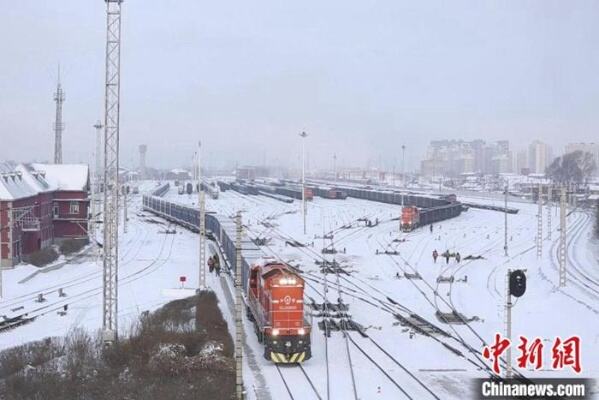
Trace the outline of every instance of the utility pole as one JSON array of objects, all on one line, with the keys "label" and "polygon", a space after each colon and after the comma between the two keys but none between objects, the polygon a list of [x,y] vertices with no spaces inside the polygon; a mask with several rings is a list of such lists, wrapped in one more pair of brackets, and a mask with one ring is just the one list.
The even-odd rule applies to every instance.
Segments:
[{"label": "utility pole", "polygon": [[199,220],[199,263],[199,289],[202,290],[206,289],[206,281],[205,240],[206,233],[205,224],[205,194],[202,187],[201,168],[201,142],[198,142],[197,170],[196,172],[198,188]]},{"label": "utility pole", "polygon": [[337,181],[337,171],[336,162],[337,158],[336,154],[333,154],[333,164],[334,180],[335,184]]},{"label": "utility pole", "polygon": [[308,135],[304,132],[299,135],[302,139],[302,203],[303,225],[303,230],[304,236],[306,233],[306,207],[305,190],[306,192],[305,183],[305,139]]},{"label": "utility pole", "polygon": [[537,225],[537,236],[536,240],[537,248],[537,258],[542,258],[542,244],[543,240],[542,235],[542,216],[543,212],[542,197],[543,196],[542,189],[543,189],[542,184],[539,184],[538,189],[538,202]]},{"label": "utility pole", "polygon": [[402,185],[405,189],[406,186],[405,179],[405,152],[406,146],[404,145],[401,146],[402,150]]},{"label": "utility pole", "polygon": [[127,215],[127,211],[128,203],[127,204],[128,189],[127,182],[123,187],[123,232],[127,234],[127,219],[128,219]]},{"label": "utility pole", "polygon": [[104,145],[104,213],[103,284],[103,340],[105,344],[109,345],[117,341],[118,337],[118,235],[119,171],[120,71],[121,31],[121,6],[122,0],[105,0],[106,8],[107,25],[105,70],[105,115],[104,128],[105,132]]},{"label": "utility pole", "polygon": [[57,89],[54,95],[54,100],[56,103],[55,120],[54,127],[55,137],[54,160],[54,164],[62,164],[62,134],[64,130],[64,124],[62,120],[62,112],[63,104],[65,100],[65,95],[63,90],[61,86],[60,77],[60,64],[58,67],[58,74]]},{"label": "utility pole", "polygon": [[567,226],[566,213],[567,209],[566,198],[566,188],[562,185],[561,189],[560,198],[560,232],[559,255],[559,287],[566,287],[566,250]]},{"label": "utility pole", "polygon": [[509,184],[507,180],[506,180],[504,188],[504,243],[504,248],[505,256],[508,257],[508,192]]},{"label": "utility pole", "polygon": [[552,229],[551,212],[552,206],[551,206],[553,198],[552,197],[552,187],[550,183],[547,188],[547,202],[546,206],[547,222],[547,239],[551,241],[552,235]]},{"label": "utility pole", "polygon": [[[512,331],[512,302],[510,288],[510,278],[512,270],[508,269],[505,282],[506,292],[505,319],[505,327],[506,337],[511,343]],[[506,366],[505,379],[512,379],[512,359],[511,346],[509,346],[506,351]]]},{"label": "utility pole", "polygon": [[243,338],[242,307],[243,307],[241,289],[242,291],[241,274],[242,258],[241,254],[242,232],[242,221],[241,212],[238,210],[236,217],[236,251],[235,274],[235,322],[236,326],[235,345],[236,377],[236,396],[237,400],[243,400],[243,376],[242,372],[243,364]]}]

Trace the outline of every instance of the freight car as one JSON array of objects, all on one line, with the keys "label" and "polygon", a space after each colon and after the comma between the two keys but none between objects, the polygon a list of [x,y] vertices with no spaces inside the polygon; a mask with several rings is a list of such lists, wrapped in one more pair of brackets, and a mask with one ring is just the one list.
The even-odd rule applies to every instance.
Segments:
[{"label": "freight car", "polygon": [[336,188],[326,187],[314,187],[314,194],[317,196],[328,199],[345,199],[348,197],[346,192],[342,190]]},{"label": "freight car", "polygon": [[[297,363],[311,358],[310,338],[311,326],[304,314],[303,299],[303,280],[283,263],[264,262],[267,258],[263,251],[250,240],[247,236],[243,236],[241,244],[241,265],[237,266],[236,247],[236,224],[229,218],[209,213],[206,216],[206,227],[208,234],[216,240],[226,268],[226,272],[234,276],[236,269],[240,267],[243,288],[250,318],[255,320],[256,331],[259,341],[264,343],[264,357],[276,363]],[[167,201],[157,196],[143,196],[143,209],[197,232],[199,224],[199,211],[193,208]],[[256,282],[250,282],[251,273],[256,278]]]},{"label": "freight car", "polygon": [[227,182],[221,181],[217,181],[217,186],[218,186],[220,191],[223,192],[230,189],[230,184]]},{"label": "freight car", "polygon": [[262,261],[250,266],[249,284],[247,290],[247,317],[254,322],[254,327],[260,343],[264,343],[264,357],[276,363],[299,363],[311,358],[310,340],[311,326],[304,312],[304,280],[284,263],[273,261]]},{"label": "freight car", "polygon": [[202,184],[201,185],[203,190],[213,199],[218,199],[219,197],[219,186],[214,182],[203,180]]},{"label": "freight car", "polygon": [[[283,187],[276,187],[276,194],[278,194],[300,200],[302,199],[302,192],[301,187],[294,187],[287,186]],[[314,200],[313,199],[314,194],[312,189],[306,186],[305,191],[305,199],[308,201]]]},{"label": "freight car", "polygon": [[[343,186],[339,187],[349,195],[347,196],[366,200],[398,205],[402,205],[401,230],[412,230],[418,227],[451,218],[459,216],[464,208],[463,204],[457,201],[456,195],[449,195],[442,199],[440,198],[395,191],[391,190],[378,190],[370,188],[360,188],[348,186]],[[409,209],[411,207],[415,207],[416,211]],[[403,209],[407,207],[405,214]]]},{"label": "freight car", "polygon": [[446,205],[429,208],[420,209],[414,206],[404,206],[402,209],[400,229],[405,232],[411,231],[419,227],[459,216],[462,210],[461,203],[458,208],[455,204],[446,204]]}]

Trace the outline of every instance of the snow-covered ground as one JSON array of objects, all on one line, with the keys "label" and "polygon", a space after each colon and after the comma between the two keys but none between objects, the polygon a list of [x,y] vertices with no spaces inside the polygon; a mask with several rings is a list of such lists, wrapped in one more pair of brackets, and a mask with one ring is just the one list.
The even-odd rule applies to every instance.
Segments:
[{"label": "snow-covered ground", "polygon": [[[407,234],[398,232],[399,207],[356,199],[338,200],[315,199],[308,206],[307,235],[303,234],[300,203],[287,204],[262,196],[244,196],[228,190],[218,200],[208,199],[207,209],[228,216],[241,209],[249,235],[272,238],[264,252],[301,266],[309,286],[305,293],[317,302],[323,302],[324,278],[314,261],[322,258],[323,239],[314,238],[334,231],[333,247],[347,253],[324,256],[347,265],[352,275],[327,275],[328,299],[335,303],[340,296],[348,305],[353,319],[365,327],[369,338],[364,338],[356,332],[333,332],[328,340],[318,328],[316,317],[311,338],[313,357],[302,367],[276,367],[264,358],[250,322],[245,320],[246,344],[244,372],[250,398],[290,399],[289,390],[296,399],[328,398],[337,399],[355,398],[380,399],[412,398],[462,399],[471,389],[469,378],[486,376],[479,354],[484,342],[491,342],[496,332],[503,332],[505,277],[508,268],[527,269],[528,285],[526,294],[516,302],[513,312],[513,336],[542,337],[545,345],[545,368],[540,371],[519,371],[529,377],[574,377],[572,370],[552,371],[550,367],[552,341],[556,337],[581,336],[583,377],[599,377],[599,268],[596,247],[590,240],[593,218],[580,210],[569,215],[569,278],[567,288],[558,288],[557,260],[558,218],[554,211],[551,238],[543,240],[543,257],[536,258],[537,205],[517,202],[518,214],[509,216],[509,257],[504,256],[504,216],[499,212],[471,209],[457,218],[435,225],[432,233],[426,227]],[[21,306],[35,314],[49,311],[31,323],[0,334],[0,349],[52,335],[62,335],[75,326],[97,329],[102,326],[101,267],[94,259],[76,261],[18,284],[35,270],[32,266],[22,266],[4,272],[6,298],[0,302],[0,315],[22,314]],[[144,310],[153,310],[176,296],[180,276],[187,275],[189,287],[197,280],[197,235],[179,228],[176,235],[162,234],[167,225],[148,222],[140,213],[141,195],[132,198],[128,233],[121,235],[120,264],[120,325],[123,330]],[[416,314],[446,331],[451,337],[414,334],[399,324],[395,314],[405,317]],[[232,297],[230,280],[209,275],[209,283],[218,294],[225,317],[232,328]],[[433,249],[483,256],[482,260],[445,263],[441,258],[434,263],[431,256]],[[436,318],[435,311],[449,312],[454,308],[468,318],[476,318],[467,325],[445,325]],[[195,204],[198,196],[178,195],[173,187],[164,198],[182,203]],[[367,228],[357,223],[357,218],[366,217],[382,221],[377,227]],[[305,248],[287,247],[284,242],[291,238],[315,245]],[[454,283],[437,283],[437,276],[454,276]],[[56,308],[69,303],[68,314],[59,317]],[[398,255],[375,255],[377,251],[398,250]],[[34,300],[40,292],[47,293],[45,304]],[[405,279],[404,272],[421,275],[422,279]],[[56,290],[61,287],[68,294],[60,299]],[[154,184],[142,184],[142,192],[150,190]],[[547,233],[546,213],[544,209],[544,237]],[[445,346],[460,351],[464,356],[458,356]],[[260,224],[267,219],[274,227]],[[340,229],[351,223],[352,229]]]}]

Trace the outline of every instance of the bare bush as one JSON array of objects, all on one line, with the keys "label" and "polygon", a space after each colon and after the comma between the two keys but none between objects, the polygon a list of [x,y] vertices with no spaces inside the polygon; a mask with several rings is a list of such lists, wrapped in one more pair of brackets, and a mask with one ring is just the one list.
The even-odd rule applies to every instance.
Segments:
[{"label": "bare bush", "polygon": [[61,242],[59,248],[60,252],[65,255],[69,255],[77,252],[84,248],[89,242],[88,239],[68,239]]},{"label": "bare bush", "polygon": [[40,267],[47,265],[53,262],[58,259],[59,255],[54,248],[48,246],[48,248],[40,250],[30,254],[27,258],[28,262],[35,266]]},{"label": "bare bush", "polygon": [[203,398],[219,400],[232,399],[235,385],[234,362],[232,355],[232,341],[213,294],[202,293],[198,296],[172,302],[153,313],[142,316],[130,329],[129,334],[112,347],[104,348],[100,335],[93,337],[81,329],[72,330],[63,340],[51,339],[0,352],[0,398],[9,400],[36,399],[52,400],[57,399],[105,400],[124,399],[166,399],[175,397],[179,400]]}]

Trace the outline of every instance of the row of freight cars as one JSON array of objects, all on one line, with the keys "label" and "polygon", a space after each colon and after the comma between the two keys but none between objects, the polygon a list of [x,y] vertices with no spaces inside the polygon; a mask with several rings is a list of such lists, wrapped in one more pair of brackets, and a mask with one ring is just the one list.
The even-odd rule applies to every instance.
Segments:
[{"label": "row of freight cars", "polygon": [[[253,322],[258,341],[264,345],[264,357],[276,363],[299,363],[311,358],[311,321],[304,307],[304,281],[291,267],[266,256],[262,250],[245,235],[241,238],[241,265],[237,266],[236,247],[235,243],[237,231],[235,222],[228,217],[207,213],[205,220],[208,237],[215,240],[221,256],[224,260],[230,274],[234,277],[237,267],[241,268],[241,274],[247,309],[247,316]],[[151,212],[168,220],[197,232],[199,228],[199,210],[190,207],[167,201],[156,195],[142,197],[144,210]]]},{"label": "row of freight cars", "polygon": [[[213,199],[218,199],[219,195],[219,188],[216,183],[212,182],[203,181],[201,184],[202,189],[206,193]],[[193,193],[198,191],[198,187],[197,183],[188,182],[184,183],[177,182],[178,184],[178,194],[181,195],[186,194],[190,195]]]},{"label": "row of freight cars", "polygon": [[456,196],[453,194],[438,198],[413,194],[408,194],[390,190],[379,190],[366,188],[344,187],[341,189],[346,192],[348,196],[360,199],[398,205],[402,205],[401,224],[402,231],[410,231],[422,226],[431,224],[459,216],[465,208],[462,203],[458,202]]},{"label": "row of freight cars", "polygon": [[[301,185],[295,184],[272,184],[238,181],[230,182],[218,181],[218,185],[221,191],[229,190],[233,190],[245,195],[265,195],[269,197],[276,195],[275,199],[281,200],[280,195],[292,199],[302,200],[302,190]],[[322,187],[310,185],[305,188],[305,199],[309,201],[313,200],[314,196],[317,196],[328,199],[347,199],[347,193],[340,189],[329,187]]]}]

